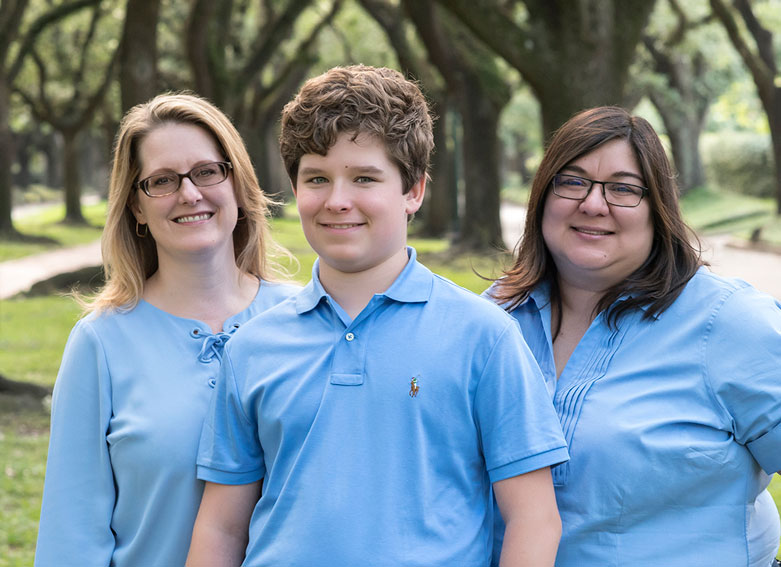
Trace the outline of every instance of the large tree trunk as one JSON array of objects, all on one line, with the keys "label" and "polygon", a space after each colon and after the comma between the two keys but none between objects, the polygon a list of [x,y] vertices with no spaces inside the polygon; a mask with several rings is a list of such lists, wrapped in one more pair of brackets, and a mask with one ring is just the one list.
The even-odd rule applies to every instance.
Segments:
[{"label": "large tree trunk", "polygon": [[419,33],[431,60],[445,80],[449,94],[458,106],[463,128],[463,151],[460,155],[463,161],[465,196],[465,206],[455,241],[461,249],[490,250],[503,247],[499,214],[500,194],[498,119],[501,111],[511,98],[510,88],[502,72],[496,64],[495,55],[484,47],[463,25],[431,2],[419,0],[405,0],[404,5]]},{"label": "large tree trunk", "polygon": [[776,175],[776,214],[781,216],[781,88],[778,93],[775,99],[775,120],[769,120],[770,126]]},{"label": "large tree trunk", "polygon": [[128,0],[123,32],[119,75],[123,113],[133,106],[144,102],[155,96],[158,92],[157,51],[157,24],[159,12],[159,0]]},{"label": "large tree trunk", "polygon": [[81,207],[81,184],[79,168],[80,159],[79,142],[80,137],[78,131],[65,131],[63,134],[63,163],[65,183],[65,215],[64,222],[76,224],[86,224],[86,221],[82,214]]},{"label": "large tree trunk", "polygon": [[705,176],[699,146],[699,142],[704,124],[704,116],[692,116],[685,113],[675,112],[657,103],[652,95],[654,104],[662,117],[670,142],[673,160],[678,174],[678,185],[682,195],[691,189],[705,185]]},{"label": "large tree trunk", "polygon": [[435,122],[433,130],[435,147],[431,160],[431,180],[427,186],[428,194],[421,212],[422,224],[419,233],[424,236],[433,237],[443,237],[455,228],[452,223],[456,214],[455,208],[456,197],[453,193],[455,186],[453,182],[452,158],[448,146],[449,131],[447,122],[449,110],[446,100],[442,99],[433,104],[433,109],[438,118]]},{"label": "large tree trunk", "polygon": [[477,81],[466,81],[461,108],[463,127],[463,152],[465,188],[465,213],[462,219],[457,245],[466,249],[505,248],[502,238],[501,224],[499,212],[500,206],[499,144],[498,131],[500,108],[496,108],[486,96],[482,88],[477,87]]},{"label": "large tree trunk", "polygon": [[13,157],[15,155],[13,138],[11,134],[9,120],[10,92],[5,80],[0,77],[0,237],[10,238],[19,236],[14,227],[12,221],[12,177],[11,173]]}]

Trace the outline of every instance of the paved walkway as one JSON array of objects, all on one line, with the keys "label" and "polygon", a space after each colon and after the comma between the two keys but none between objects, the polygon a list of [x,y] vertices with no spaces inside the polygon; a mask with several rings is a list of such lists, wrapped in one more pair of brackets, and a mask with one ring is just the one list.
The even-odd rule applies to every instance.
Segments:
[{"label": "paved walkway", "polygon": [[[99,241],[86,245],[52,251],[16,260],[0,263],[0,299],[5,299],[28,290],[34,284],[58,274],[101,264],[101,255]],[[715,236],[703,240],[704,258],[711,263],[711,268],[714,272],[725,276],[741,278],[763,291],[781,299],[781,255],[737,247],[731,243],[730,236]],[[525,215],[524,208],[516,205],[506,204],[502,208],[501,215],[505,241],[510,247],[514,246],[521,234]]]},{"label": "paved walkway", "polygon": [[50,278],[59,274],[101,264],[101,253],[99,240],[89,244],[68,248],[61,248],[39,254],[0,263],[0,299],[5,299],[21,292],[27,291],[36,283]]}]

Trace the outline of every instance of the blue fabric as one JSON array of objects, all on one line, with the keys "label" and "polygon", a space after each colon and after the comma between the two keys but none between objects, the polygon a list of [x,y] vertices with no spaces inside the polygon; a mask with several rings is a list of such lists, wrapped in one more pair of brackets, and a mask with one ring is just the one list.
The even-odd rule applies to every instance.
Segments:
[{"label": "blue fabric", "polygon": [[371,566],[487,566],[492,550],[491,483],[567,460],[565,444],[544,382],[512,318],[488,302],[434,274],[415,261],[413,249],[410,262],[386,293],[376,295],[352,322],[332,300],[318,282],[316,263],[312,281],[299,295],[264,313],[240,330],[226,348],[222,373],[204,429],[198,459],[198,477],[222,484],[251,482],[263,478],[263,494],[252,515],[246,566],[312,565]]},{"label": "blue fabric", "polygon": [[563,529],[556,565],[560,567],[609,567],[630,565],[764,567],[771,565],[779,543],[779,516],[767,489],[771,474],[781,469],[781,304],[742,281],[722,279],[702,268],[690,281],[674,304],[655,320],[642,320],[640,311],[621,321],[617,331],[609,330],[602,315],[596,318],[571,356],[557,382],[552,351],[550,306],[546,289],[539,289],[513,312],[555,395],[554,400],[570,450],[571,460],[552,469]]},{"label": "blue fabric", "polygon": [[39,567],[156,567],[183,566],[204,484],[195,477],[195,461],[201,428],[217,378],[223,346],[234,330],[253,317],[301,288],[263,282],[256,297],[249,307],[226,321],[223,332],[215,334],[203,322],[175,317],[143,301],[130,311],[92,315],[78,322],[68,340],[53,394],[51,435],[35,564]]}]

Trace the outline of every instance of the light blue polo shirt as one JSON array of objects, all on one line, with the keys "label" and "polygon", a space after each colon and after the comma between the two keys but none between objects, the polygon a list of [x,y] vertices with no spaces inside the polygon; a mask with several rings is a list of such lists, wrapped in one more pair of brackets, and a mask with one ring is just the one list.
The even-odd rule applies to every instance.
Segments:
[{"label": "light blue polo shirt", "polygon": [[263,281],[251,305],[225,321],[222,332],[214,333],[205,322],[172,315],[142,300],[131,310],[112,310],[86,317],[76,324],[66,345],[53,394],[50,441],[35,560],[35,567],[166,567],[184,565],[204,484],[196,479],[195,462],[203,422],[216,381],[224,346],[235,330],[262,311],[299,291],[300,287]]},{"label": "light blue polo shirt", "polygon": [[638,312],[620,321],[618,330],[608,329],[603,314],[596,318],[576,348],[557,382],[552,351],[550,306],[546,289],[539,289],[512,313],[555,393],[554,400],[569,447],[571,460],[552,469],[563,529],[556,565],[560,567],[612,567],[642,565],[673,567],[769,567],[779,545],[779,516],[767,489],[771,474],[781,469],[781,304],[740,281],[720,278],[701,268],[689,282],[677,300],[655,320],[643,320]]},{"label": "light blue polo shirt", "polygon": [[352,322],[320,286],[316,263],[312,281],[303,291],[240,329],[228,345],[222,371],[203,432],[198,461],[198,478],[222,484],[241,484],[263,479],[263,494],[253,512],[245,566],[318,565],[363,566],[487,566],[492,549],[491,483],[565,461],[567,450],[544,381],[514,321],[499,308],[431,272],[415,260],[414,250],[410,249],[411,260],[386,293],[377,294]]}]

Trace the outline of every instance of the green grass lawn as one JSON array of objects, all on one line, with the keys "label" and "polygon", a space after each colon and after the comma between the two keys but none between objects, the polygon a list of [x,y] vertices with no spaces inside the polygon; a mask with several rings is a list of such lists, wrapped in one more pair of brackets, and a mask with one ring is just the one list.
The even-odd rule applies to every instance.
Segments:
[{"label": "green grass lawn", "polygon": [[[12,397],[0,394],[0,507],[3,517],[0,527],[0,567],[26,567],[32,564],[48,440],[48,409],[45,402],[23,397]],[[0,373],[8,377],[49,387],[53,385],[66,339],[71,328],[79,316],[79,308],[67,297],[45,297],[41,298],[18,298],[0,302]],[[418,250],[421,260],[433,270],[476,292],[482,291],[489,283],[474,272],[490,277],[498,275],[507,256],[452,256],[444,240],[411,238],[410,242]],[[29,234],[48,234],[68,246],[98,238],[100,230],[96,228],[78,229],[57,224],[63,211],[52,210],[46,214],[17,223],[17,228]],[[310,250],[302,234],[296,216],[289,211],[287,218],[274,220],[274,233],[277,239],[295,255],[300,266],[294,278],[302,282],[308,281],[315,256]],[[696,223],[708,224],[738,208],[736,204],[724,205],[719,197],[705,194],[694,196],[703,201],[697,206],[686,204],[687,214]],[[0,260],[32,253],[24,244],[1,242],[0,247]],[[97,226],[102,225],[105,205],[98,205],[89,209],[90,222]],[[775,475],[770,489],[781,510],[781,479]],[[711,211],[706,214],[697,212],[706,208]]]}]

